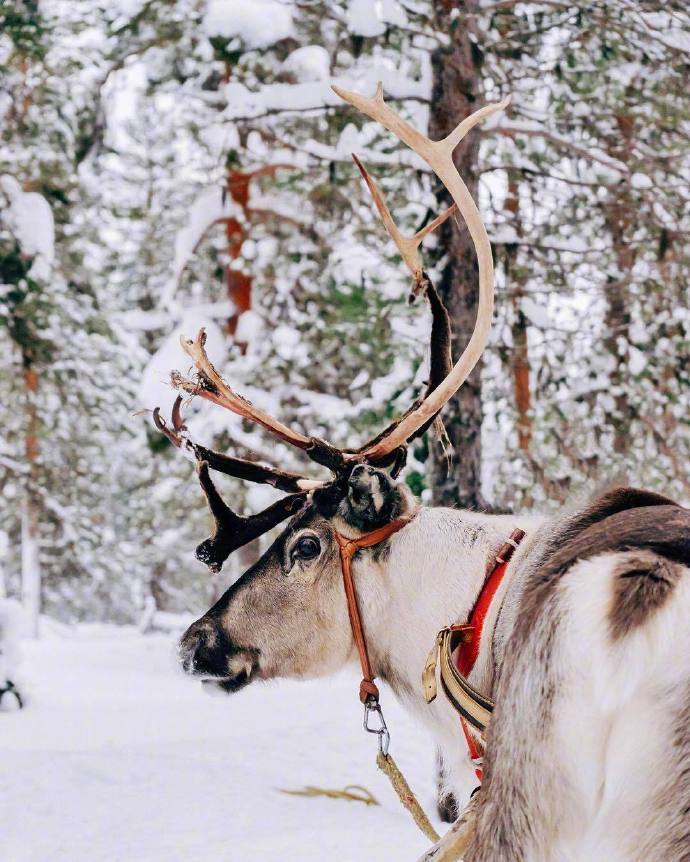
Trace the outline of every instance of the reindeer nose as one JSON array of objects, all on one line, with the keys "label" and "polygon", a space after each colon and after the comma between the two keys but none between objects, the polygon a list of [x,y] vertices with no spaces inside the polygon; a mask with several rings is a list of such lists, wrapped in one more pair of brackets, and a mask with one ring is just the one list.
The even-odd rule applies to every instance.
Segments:
[{"label": "reindeer nose", "polygon": [[189,674],[202,675],[216,675],[224,673],[219,663],[218,634],[212,625],[207,622],[200,620],[190,626],[181,639],[179,647],[179,658],[184,671]]},{"label": "reindeer nose", "polygon": [[375,472],[375,470],[369,466],[364,464],[359,464],[354,467],[351,473],[349,482],[350,488],[354,488],[358,489],[368,487],[370,486],[372,476]]},{"label": "reindeer nose", "polygon": [[183,669],[187,673],[193,673],[195,655],[203,636],[201,632],[194,623],[185,633],[180,641],[178,649],[179,659]]},{"label": "reindeer nose", "polygon": [[369,476],[376,471],[370,466],[366,464],[357,464],[352,470],[351,474],[351,478],[356,480],[365,478]]}]

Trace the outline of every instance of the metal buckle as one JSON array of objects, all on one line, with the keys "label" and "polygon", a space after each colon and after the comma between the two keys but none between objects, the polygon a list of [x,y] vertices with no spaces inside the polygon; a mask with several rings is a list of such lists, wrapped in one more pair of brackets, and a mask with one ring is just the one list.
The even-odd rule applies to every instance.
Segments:
[{"label": "metal buckle", "polygon": [[[364,705],[364,717],[363,726],[366,731],[377,735],[379,750],[384,756],[387,756],[390,743],[390,734],[388,730],[380,704],[373,696],[368,698]],[[378,717],[378,726],[370,726],[370,717],[372,713],[376,713]]]}]

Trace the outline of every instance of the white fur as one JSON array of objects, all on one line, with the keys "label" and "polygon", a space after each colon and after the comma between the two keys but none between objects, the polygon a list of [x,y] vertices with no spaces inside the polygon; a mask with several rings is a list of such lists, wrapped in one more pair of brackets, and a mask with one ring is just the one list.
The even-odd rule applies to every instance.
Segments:
[{"label": "white fur", "polygon": [[[422,696],[421,673],[438,631],[444,626],[464,619],[473,605],[485,579],[487,563],[493,550],[495,554],[515,526],[533,530],[541,519],[518,519],[512,516],[488,516],[470,512],[425,507],[405,529],[392,537],[390,554],[381,572],[373,573],[368,561],[355,565],[354,572],[369,643],[377,653],[386,653],[395,663],[395,670],[405,680],[412,695],[401,692],[400,696],[406,707],[428,726],[440,746],[448,773],[446,782],[461,804],[467,801],[477,783],[474,768],[469,760],[457,713],[440,690],[432,704],[427,704]],[[486,668],[490,663],[489,650],[485,647],[480,653],[473,681],[486,676]],[[467,536],[473,533],[463,527],[481,526],[483,532],[477,543],[470,543]],[[489,634],[495,617],[486,621]]]},{"label": "white fur", "polygon": [[[614,565],[621,553],[605,555],[576,564],[558,588],[564,591],[567,622],[552,659],[564,684],[549,744],[558,793],[548,801],[555,821],[550,846],[523,862],[625,862],[645,858],[635,850],[644,844],[650,793],[663,782],[670,743],[664,725],[669,691],[690,677],[690,578],[681,579],[671,599],[649,623],[612,644],[607,616],[612,602]],[[431,729],[442,752],[450,786],[462,806],[476,783],[456,714],[441,690],[432,705],[424,703],[420,674],[437,632],[446,624],[465,619],[483,583],[493,554],[516,525],[533,534],[541,520],[495,517],[445,509],[424,509],[410,525],[392,538],[390,554],[376,573],[366,561],[354,568],[367,635],[372,651],[390,657],[396,674],[407,683],[399,693],[405,705]],[[493,682],[492,635],[501,598],[499,594],[489,616],[472,680],[490,695]],[[475,543],[468,541],[475,524],[483,528]]]},{"label": "white fur", "polygon": [[563,775],[563,784],[569,786],[569,804],[563,808],[569,812],[555,843],[554,857],[572,862],[626,862],[636,859],[653,813],[648,800],[667,778],[666,764],[669,753],[668,707],[674,693],[690,676],[690,578],[680,579],[668,602],[642,626],[615,643],[610,641],[606,616],[610,607],[614,567],[621,554],[607,554],[581,562],[573,567],[563,585],[569,611],[562,656],[564,673],[570,677],[569,695],[559,704],[553,755]]}]

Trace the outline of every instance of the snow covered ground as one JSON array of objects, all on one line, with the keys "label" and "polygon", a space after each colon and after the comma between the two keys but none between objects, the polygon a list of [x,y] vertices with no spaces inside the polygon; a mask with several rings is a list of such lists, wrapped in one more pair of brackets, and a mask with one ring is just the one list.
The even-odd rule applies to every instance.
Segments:
[{"label": "snow covered ground", "polygon": [[[284,862],[387,860],[414,860],[427,844],[374,764],[376,741],[362,731],[355,673],[320,682],[258,684],[232,697],[211,697],[176,669],[173,637],[141,634],[131,628],[85,625],[70,629],[45,624],[42,640],[24,643],[23,675],[30,700],[24,712],[0,712],[0,861],[5,862],[151,862],[185,860]],[[434,813],[433,744],[385,691],[382,696],[393,737],[391,749],[426,809]],[[379,807],[341,800],[287,796],[278,789],[298,789],[308,785],[339,788],[362,783],[381,803]]]}]

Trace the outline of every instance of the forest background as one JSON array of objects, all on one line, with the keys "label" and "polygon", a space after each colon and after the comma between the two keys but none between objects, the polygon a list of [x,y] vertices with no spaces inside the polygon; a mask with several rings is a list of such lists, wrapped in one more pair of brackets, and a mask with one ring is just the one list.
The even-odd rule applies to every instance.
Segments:
[{"label": "forest background", "polygon": [[[690,501],[690,419],[690,13],[685,2],[465,0],[118,0],[0,0],[0,595],[22,596],[36,627],[38,607],[61,619],[150,620],[154,611],[198,611],[262,550],[250,545],[211,583],[192,551],[210,528],[192,468],[151,425],[151,408],[169,409],[175,394],[166,382],[169,370],[186,367],[178,337],[208,327],[210,356],[239,391],[303,431],[353,446],[405,408],[424,384],[429,317],[425,304],[407,305],[408,277],[375,215],[350,154],[356,152],[376,177],[402,227],[417,229],[444,207],[445,195],[423,163],[373,122],[338,102],[331,82],[372,95],[379,79],[395,108],[436,139],[481,104],[512,94],[511,107],[473,131],[455,153],[459,170],[480,205],[494,247],[497,304],[491,341],[482,363],[445,413],[452,460],[431,436],[415,445],[404,478],[429,503],[549,512],[617,477]],[[451,220],[429,241],[425,259],[453,318],[455,356],[463,349],[475,321],[477,283],[474,256],[465,227]],[[295,455],[226,412],[194,402],[185,414],[195,439],[211,447],[293,467]],[[239,510],[256,511],[272,492],[229,481],[223,486]]]}]

